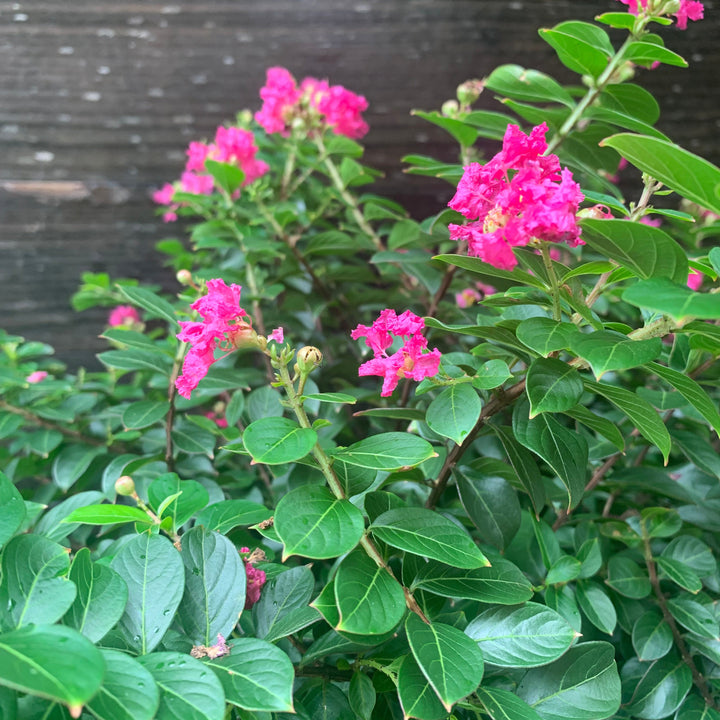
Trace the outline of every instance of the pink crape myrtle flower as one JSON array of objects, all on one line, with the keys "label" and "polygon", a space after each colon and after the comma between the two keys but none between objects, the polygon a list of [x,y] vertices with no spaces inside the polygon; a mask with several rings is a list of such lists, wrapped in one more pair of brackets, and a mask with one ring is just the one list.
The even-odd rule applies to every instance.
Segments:
[{"label": "pink crape myrtle flower", "polygon": [[[704,8],[703,3],[698,0],[680,0],[680,5],[678,10],[674,14],[676,18],[678,29],[683,30],[687,28],[687,21],[691,20],[695,21],[703,19],[704,15]],[[619,1],[628,6],[628,11],[637,16],[640,7],[644,10],[647,10],[648,0],[621,0]]]},{"label": "pink crape myrtle flower", "polygon": [[494,287],[480,282],[476,282],[474,287],[467,288],[460,292],[455,294],[456,303],[460,309],[464,309],[480,301],[486,297],[493,294],[498,291]]},{"label": "pink crape myrtle flower", "polygon": [[28,375],[25,379],[27,383],[35,384],[40,382],[44,380],[48,377],[48,373],[46,371],[36,370]]},{"label": "pink crape myrtle flower", "polygon": [[368,108],[367,100],[362,96],[357,95],[341,86],[337,85],[330,87],[327,91],[318,93],[318,99],[315,106],[320,114],[324,117],[327,124],[335,133],[353,139],[358,139],[367,134],[369,127],[360,114]]},{"label": "pink crape myrtle flower", "polygon": [[125,305],[121,305],[114,308],[109,315],[107,323],[110,327],[125,326],[131,326],[140,322],[140,317],[138,312],[133,306]]},{"label": "pink crape myrtle flower", "polygon": [[[257,556],[258,550],[251,553],[249,547],[240,547],[240,553],[249,557],[243,558],[245,564],[246,578],[246,592],[245,609],[249,609],[259,600],[262,589],[266,581],[266,573],[262,570],[256,568],[254,564],[257,560]],[[264,557],[264,553],[260,553],[260,560]]]},{"label": "pink crape myrtle flower", "polygon": [[266,83],[260,90],[260,96],[263,101],[263,106],[255,115],[255,121],[269,133],[288,133],[290,125],[290,115],[301,97],[301,92],[297,87],[295,79],[287,69],[280,67],[270,67],[266,72]]},{"label": "pink crape myrtle flower", "polygon": [[182,374],[176,379],[176,386],[180,395],[188,399],[215,360],[215,349],[219,348],[227,353],[238,347],[245,342],[253,342],[256,336],[246,312],[239,306],[241,287],[235,284],[228,286],[221,278],[207,281],[207,294],[194,302],[190,307],[200,314],[202,321],[180,321],[181,332],[177,334],[178,339],[191,345],[183,361]]},{"label": "pink crape myrtle flower", "polygon": [[[385,309],[370,327],[360,324],[351,334],[352,339],[365,338],[365,343],[373,352],[374,358],[362,364],[358,371],[359,376],[377,375],[384,378],[381,394],[382,398],[390,396],[401,378],[410,378],[417,381],[437,375],[442,354],[436,348],[427,353],[427,340],[422,334],[424,320],[408,310],[398,316],[393,309]],[[401,348],[391,355],[386,353],[396,337],[402,337],[404,342]]]},{"label": "pink crape myrtle flower", "polygon": [[696,291],[700,288],[702,284],[704,279],[704,274],[694,269],[691,269],[687,281],[687,285],[691,290]]},{"label": "pink crape myrtle flower", "polygon": [[284,331],[282,327],[278,327],[273,330],[268,336],[268,340],[272,340],[281,345],[284,341]]},{"label": "pink crape myrtle flower", "polygon": [[448,204],[472,222],[465,225],[449,225],[450,238],[468,242],[468,253],[498,268],[511,270],[518,264],[512,248],[528,245],[531,241],[564,242],[573,247],[582,243],[577,218],[579,204],[584,198],[579,186],[572,178],[570,170],[561,167],[557,155],[542,155],[548,149],[544,138],[548,126],[544,123],[525,135],[517,126],[509,125],[504,136],[503,149],[484,165],[473,163],[465,167],[455,195]]}]

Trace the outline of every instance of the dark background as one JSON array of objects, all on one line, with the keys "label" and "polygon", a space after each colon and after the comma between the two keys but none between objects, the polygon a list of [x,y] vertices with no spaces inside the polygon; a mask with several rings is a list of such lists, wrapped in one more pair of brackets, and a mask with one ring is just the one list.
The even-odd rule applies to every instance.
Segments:
[{"label": "dark background", "polygon": [[[68,304],[83,271],[107,272],[114,277],[137,277],[173,291],[177,286],[153,244],[176,231],[158,218],[148,193],[179,175],[188,141],[213,136],[216,126],[246,107],[257,110],[266,66],[283,65],[297,76],[325,77],[367,97],[369,102],[366,162],[386,175],[374,190],[395,197],[420,218],[435,211],[452,196],[448,185],[403,175],[399,158],[410,152],[451,158],[452,149],[441,132],[408,114],[412,108],[437,109],[464,79],[484,76],[505,61],[541,69],[567,81],[575,81],[537,34],[537,28],[569,19],[589,20],[601,12],[625,9],[615,0],[257,0],[169,0],[165,2],[110,0],[33,0],[29,2],[0,2],[0,309],[0,328],[55,345],[58,357],[72,365],[94,365],[93,354],[106,345],[95,337],[103,328],[106,311],[73,312]],[[659,127],[680,144],[720,164],[720,94],[720,22],[718,2],[705,2],[706,19],[681,32],[673,28],[662,29],[667,45],[688,59],[691,68],[642,71],[637,81],[658,96],[663,111]],[[500,109],[488,95],[480,106]]]}]

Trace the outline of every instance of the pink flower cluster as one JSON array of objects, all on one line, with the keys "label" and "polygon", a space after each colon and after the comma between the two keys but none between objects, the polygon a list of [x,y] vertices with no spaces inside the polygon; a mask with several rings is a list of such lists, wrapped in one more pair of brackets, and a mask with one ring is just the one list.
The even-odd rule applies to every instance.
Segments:
[{"label": "pink flower cluster", "polygon": [[567,168],[561,169],[557,155],[542,155],[548,148],[544,137],[548,126],[544,123],[525,135],[516,125],[509,125],[504,136],[503,149],[484,165],[473,163],[465,167],[455,195],[448,204],[472,222],[463,226],[449,225],[451,239],[468,241],[468,253],[496,267],[509,270],[518,264],[511,248],[528,245],[531,241],[564,242],[574,247],[582,242],[576,216],[583,194]]},{"label": "pink flower cluster", "polygon": [[[680,4],[679,9],[674,14],[676,18],[678,29],[686,30],[688,20],[696,21],[704,18],[704,8],[703,3],[698,0],[679,0]],[[643,10],[647,10],[648,0],[621,0],[619,1],[628,6],[629,11],[633,14],[637,15],[639,10],[638,3]]]},{"label": "pink flower cluster", "polygon": [[205,161],[209,159],[238,166],[245,175],[243,186],[250,184],[266,173],[270,167],[265,162],[256,158],[258,149],[255,143],[253,134],[249,131],[241,128],[219,126],[213,143],[191,142],[186,152],[188,159],[180,180],[173,184],[167,183],[153,194],[153,200],[159,204],[169,206],[169,210],[163,217],[166,222],[177,220],[176,210],[180,206],[172,202],[175,192],[180,191],[192,194],[204,195],[211,194],[214,188],[214,178],[205,172]]},{"label": "pink flower cluster", "polygon": [[208,293],[194,302],[190,307],[199,313],[203,320],[180,322],[181,332],[177,334],[178,339],[191,345],[184,359],[181,376],[176,379],[176,387],[181,396],[188,398],[214,362],[216,347],[228,353],[241,345],[245,341],[256,342],[256,334],[252,328],[247,313],[239,306],[241,287],[235,284],[228,287],[221,278],[207,281]]},{"label": "pink flower cluster", "polygon": [[[422,334],[424,320],[410,311],[405,311],[398,317],[394,310],[386,309],[381,312],[377,320],[369,327],[360,324],[350,335],[354,340],[365,336],[365,343],[374,352],[374,358],[362,364],[358,372],[359,376],[377,375],[384,378],[381,394],[382,398],[390,396],[398,384],[399,379],[407,377],[417,381],[437,374],[442,354],[436,348],[427,353],[427,340]],[[396,337],[403,337],[403,346],[389,356],[387,352]]]},{"label": "pink flower cluster", "polygon": [[140,323],[140,317],[138,312],[133,306],[125,305],[121,305],[114,308],[110,313],[107,321],[109,326],[113,327],[124,326],[132,326]]},{"label": "pink flower cluster", "polygon": [[255,115],[256,121],[269,133],[289,133],[294,119],[304,117],[311,121],[316,121],[322,126],[331,128],[335,133],[356,139],[364,136],[368,131],[368,126],[360,114],[369,107],[366,99],[338,85],[330,86],[326,81],[308,77],[303,80],[299,87],[289,71],[281,67],[271,67],[266,72],[266,84],[260,89],[260,96],[263,101],[263,107]]}]

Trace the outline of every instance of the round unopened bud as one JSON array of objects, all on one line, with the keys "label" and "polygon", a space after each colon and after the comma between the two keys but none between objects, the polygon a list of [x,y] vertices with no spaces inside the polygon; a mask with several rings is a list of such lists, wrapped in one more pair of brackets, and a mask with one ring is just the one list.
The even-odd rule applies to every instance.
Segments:
[{"label": "round unopened bud", "polygon": [[242,126],[246,127],[250,125],[253,119],[252,112],[248,110],[242,110],[237,114],[237,118],[238,124],[242,125]]},{"label": "round unopened bud", "polygon": [[457,87],[456,94],[459,101],[462,105],[470,105],[478,99],[484,88],[484,81],[477,79],[472,79],[466,81]]},{"label": "round unopened bud", "polygon": [[597,204],[591,207],[579,210],[576,216],[579,218],[604,219],[612,219],[613,216],[608,207],[601,204]]},{"label": "round unopened bud", "polygon": [[189,270],[185,269],[177,271],[176,277],[177,281],[182,285],[191,285],[193,281],[192,274]]},{"label": "round unopened bud", "polygon": [[237,349],[244,348],[258,348],[263,349],[259,341],[257,333],[253,330],[251,326],[247,324],[240,324],[231,327],[227,334],[232,343],[233,347]]},{"label": "round unopened bud", "polygon": [[132,496],[135,492],[135,485],[131,476],[127,475],[123,475],[116,480],[115,485],[115,491],[118,495],[125,496]]},{"label": "round unopened bud", "polygon": [[297,351],[297,365],[301,374],[307,374],[311,372],[321,364],[323,357],[321,351],[317,348],[313,346],[304,346]]},{"label": "round unopened bud", "polygon": [[456,100],[447,100],[441,107],[441,112],[443,116],[448,117],[455,117],[459,111],[459,106]]}]

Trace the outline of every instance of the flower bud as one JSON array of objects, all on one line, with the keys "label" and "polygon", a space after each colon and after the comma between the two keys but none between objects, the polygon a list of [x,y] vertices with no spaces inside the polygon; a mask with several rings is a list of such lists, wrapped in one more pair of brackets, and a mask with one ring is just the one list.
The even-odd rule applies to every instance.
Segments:
[{"label": "flower bud", "polygon": [[318,348],[311,346],[303,346],[297,353],[297,363],[298,369],[301,374],[307,375],[315,369],[321,364],[323,357],[321,352]]},{"label": "flower bud", "polygon": [[612,219],[613,215],[605,205],[597,204],[589,208],[584,208],[578,211],[577,216],[579,218],[606,219]]},{"label": "flower bud", "polygon": [[251,348],[264,349],[259,341],[258,335],[252,327],[245,323],[232,326],[228,331],[227,335],[235,349],[246,348]]},{"label": "flower bud", "polygon": [[478,99],[484,88],[484,81],[477,79],[472,79],[466,81],[457,87],[456,94],[459,101],[462,105],[470,105]]},{"label": "flower bud", "polygon": [[177,281],[182,285],[191,285],[193,282],[192,273],[186,269],[182,269],[177,272],[176,277]]},{"label": "flower bud", "polygon": [[135,492],[135,485],[131,476],[127,475],[123,475],[116,480],[115,485],[115,491],[118,495],[125,496],[132,496]]},{"label": "flower bud", "polygon": [[456,100],[447,100],[441,107],[441,112],[443,116],[450,117],[455,117],[459,110],[459,106]]}]

